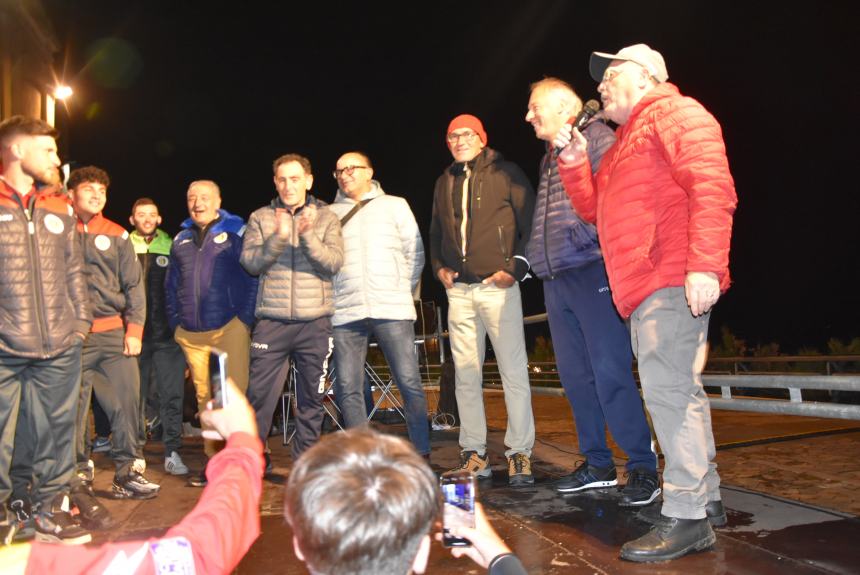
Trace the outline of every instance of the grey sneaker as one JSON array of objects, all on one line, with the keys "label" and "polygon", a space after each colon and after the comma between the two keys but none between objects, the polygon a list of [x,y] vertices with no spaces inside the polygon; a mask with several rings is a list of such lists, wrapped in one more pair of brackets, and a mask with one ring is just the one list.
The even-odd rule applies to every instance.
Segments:
[{"label": "grey sneaker", "polygon": [[160,489],[160,486],[147,480],[142,474],[132,470],[129,474],[124,477],[114,477],[112,489],[115,498],[120,499],[150,499],[155,497]]},{"label": "grey sneaker", "polygon": [[489,466],[489,460],[486,454],[482,456],[475,451],[464,451],[460,453],[461,462],[459,466],[450,470],[450,472],[464,471],[468,471],[478,477],[487,478],[492,476],[492,471]]},{"label": "grey sneaker", "polygon": [[188,467],[185,465],[180,456],[176,451],[171,451],[170,456],[166,458],[164,464],[166,472],[172,475],[187,475],[189,471]]}]

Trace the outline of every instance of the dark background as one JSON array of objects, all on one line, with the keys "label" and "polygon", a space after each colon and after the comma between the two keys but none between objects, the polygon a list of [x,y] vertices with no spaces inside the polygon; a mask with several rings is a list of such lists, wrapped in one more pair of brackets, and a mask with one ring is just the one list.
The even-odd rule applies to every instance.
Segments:
[{"label": "dark background", "polygon": [[[329,2],[263,2],[229,3],[48,0],[44,3],[63,47],[65,80],[76,90],[67,110],[58,112],[63,158],[104,167],[112,176],[106,215],[125,225],[134,199],[147,195],[160,205],[166,230],[173,234],[187,214],[184,197],[189,181],[213,178],[222,188],[224,209],[245,217],[273,196],[271,161],[285,152],[299,152],[311,158],[316,178],[313,193],[330,202],[337,187],[330,173],[339,154],[357,148],[369,154],[385,191],[408,198],[427,242],[434,180],[451,160],[443,138],[450,118],[465,111],[481,117],[489,135],[489,144],[520,165],[537,185],[537,166],[544,149],[524,120],[530,83],[550,74],[568,80],[584,100],[596,96],[596,86],[587,73],[588,56],[594,50],[611,52],[644,41],[665,55],[671,81],[704,104],[721,122],[739,198],[732,245],[733,288],[722,298],[712,317],[712,341],[725,325],[751,345],[776,341],[785,353],[812,346],[823,350],[828,339],[860,337],[858,282],[858,186],[854,177],[857,151],[857,8],[809,2],[799,10],[778,2],[582,2],[550,0],[373,3]],[[525,314],[544,312],[541,284],[534,279],[523,285]],[[427,271],[423,298],[444,302],[444,294]]]}]

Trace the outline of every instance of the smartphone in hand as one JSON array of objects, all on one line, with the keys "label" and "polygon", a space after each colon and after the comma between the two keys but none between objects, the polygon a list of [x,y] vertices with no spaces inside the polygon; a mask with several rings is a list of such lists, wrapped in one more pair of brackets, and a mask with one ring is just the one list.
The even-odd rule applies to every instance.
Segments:
[{"label": "smartphone in hand", "polygon": [[443,546],[448,547],[468,547],[472,545],[468,539],[451,536],[449,532],[451,527],[475,527],[476,480],[474,475],[467,471],[458,471],[443,474],[440,478],[440,485],[444,499],[443,522]]},{"label": "smartphone in hand", "polygon": [[[220,409],[229,404],[229,389],[226,384],[227,376],[227,353],[211,347],[209,359],[209,383],[213,409]],[[213,429],[203,429],[202,436],[207,439],[220,440],[224,439],[219,432]]]}]

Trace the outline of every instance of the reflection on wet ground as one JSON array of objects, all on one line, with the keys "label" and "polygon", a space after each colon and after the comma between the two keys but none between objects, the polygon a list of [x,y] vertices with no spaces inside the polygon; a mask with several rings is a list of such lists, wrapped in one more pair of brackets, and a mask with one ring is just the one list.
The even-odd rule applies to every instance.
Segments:
[{"label": "reflection on wet ground", "polygon": [[[618,491],[614,488],[561,496],[552,489],[552,481],[571,470],[579,459],[569,408],[563,398],[534,398],[537,436],[533,457],[536,484],[523,488],[508,487],[504,459],[504,410],[501,396],[486,395],[490,432],[487,440],[495,477],[479,481],[479,497],[496,529],[520,557],[530,573],[554,574],[617,573],[681,574],[860,573],[860,445],[860,432],[854,422],[714,411],[719,470],[723,479],[722,496],[730,521],[718,530],[715,548],[664,564],[635,564],[618,559],[620,545],[645,533],[650,527],[636,518],[636,511],[617,507]],[[289,451],[276,436],[269,440],[276,473],[265,481],[262,504],[262,534],[236,571],[242,574],[303,574],[308,572],[292,553],[291,533],[282,516],[282,490],[291,464]],[[146,502],[105,501],[122,526],[109,534],[96,534],[95,541],[159,535],[193,507],[200,490],[184,486],[183,479],[161,473],[161,444],[147,446],[151,478],[163,484],[159,498]],[[438,473],[456,464],[458,457],[457,430],[433,431],[433,467]],[[443,547],[434,544],[427,573],[482,573],[469,559],[454,559]],[[111,462],[98,454],[96,488],[109,491]],[[202,462],[202,446],[192,439],[182,456],[193,469]],[[405,435],[405,425],[381,425],[385,431]],[[623,454],[616,451],[619,483],[623,483]]]}]

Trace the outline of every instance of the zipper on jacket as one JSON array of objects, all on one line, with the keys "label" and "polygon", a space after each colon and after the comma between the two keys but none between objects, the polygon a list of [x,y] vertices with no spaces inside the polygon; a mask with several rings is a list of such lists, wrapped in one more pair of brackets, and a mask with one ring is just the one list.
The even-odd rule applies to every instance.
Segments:
[{"label": "zipper on jacket", "polygon": [[[201,303],[200,288],[199,289],[200,282],[199,278],[200,264],[203,249],[206,244],[207,237],[205,237],[198,248],[198,253],[194,263],[194,271],[193,275],[194,279],[194,300],[195,326],[198,330],[202,330],[202,327],[200,319],[200,307]],[[208,237],[211,234],[207,234]]]},{"label": "zipper on jacket", "polygon": [[499,246],[504,259],[506,263],[510,261],[510,259],[508,256],[504,234],[504,230],[502,225],[497,225],[498,234]]},{"label": "zipper on jacket", "polygon": [[550,279],[554,279],[554,275],[550,261],[549,245],[548,240],[548,209],[550,201],[549,195],[551,184],[551,174],[552,170],[551,165],[551,160],[547,159],[547,184],[545,198],[544,222],[543,227],[544,255],[548,273]]},{"label": "zipper on jacket", "polygon": [[290,309],[289,318],[294,320],[295,314],[295,273],[295,254],[296,250],[293,244],[294,240],[298,245],[298,234],[296,222],[296,214],[290,213],[292,219],[290,249],[291,260],[289,273],[290,275]]},{"label": "zipper on jacket", "polygon": [[14,197],[21,207],[27,221],[28,239],[28,247],[30,258],[32,285],[36,297],[34,298],[40,333],[40,351],[42,357],[46,357],[46,336],[49,332],[45,316],[42,285],[41,269],[37,263],[40,259],[39,255],[38,244],[35,233],[35,224],[32,219],[32,215],[34,211],[37,194],[35,192],[30,200],[29,206],[25,207],[22,202],[18,194],[14,192]]}]

